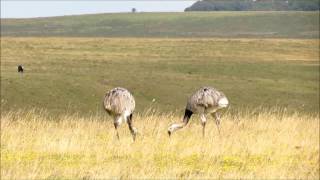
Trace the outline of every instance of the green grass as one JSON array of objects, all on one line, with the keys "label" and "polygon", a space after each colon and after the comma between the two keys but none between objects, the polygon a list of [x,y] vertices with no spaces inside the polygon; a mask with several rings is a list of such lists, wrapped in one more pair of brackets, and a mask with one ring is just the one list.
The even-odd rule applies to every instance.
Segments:
[{"label": "green grass", "polygon": [[[187,98],[198,88],[205,85],[213,86],[222,91],[229,97],[231,104],[231,110],[236,110],[248,108],[281,106],[291,111],[312,112],[319,112],[319,40],[267,39],[194,39],[118,38],[1,38],[1,108],[5,111],[15,109],[43,108],[55,113],[102,113],[102,99],[106,91],[114,87],[120,86],[128,88],[136,98],[136,108],[139,113],[151,107],[163,112],[182,111],[185,106]],[[22,64],[26,67],[24,75],[18,74],[16,68],[17,64]]]},{"label": "green grass", "polygon": [[19,19],[1,19],[1,36],[37,36],[44,37],[48,36],[52,37],[56,36],[75,37],[230,37],[261,37],[284,38],[319,38],[319,12],[208,12],[190,12],[186,13],[130,13],[108,14],[85,15],[43,18]]}]

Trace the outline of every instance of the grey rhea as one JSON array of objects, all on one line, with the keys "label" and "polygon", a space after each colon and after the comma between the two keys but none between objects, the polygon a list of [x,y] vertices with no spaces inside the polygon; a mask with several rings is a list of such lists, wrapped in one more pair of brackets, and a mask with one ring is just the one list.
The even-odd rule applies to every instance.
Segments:
[{"label": "grey rhea", "polygon": [[206,117],[206,114],[211,114],[215,119],[216,124],[219,132],[220,134],[220,117],[219,110],[228,107],[229,103],[228,99],[227,98],[224,94],[224,93],[219,91],[212,87],[203,87],[198,90],[188,99],[183,120],[183,122],[179,123],[175,123],[169,126],[168,131],[169,136],[175,131],[182,128],[186,126],[192,114],[198,114],[200,115],[201,123],[203,129],[202,133],[204,137],[205,135]]},{"label": "grey rhea", "polygon": [[135,107],[135,101],[133,96],[127,89],[119,87],[117,87],[107,92],[104,98],[103,104],[105,109],[109,115],[113,117],[114,121],[114,126],[116,130],[116,133],[118,140],[119,138],[118,128],[122,122],[127,122],[128,126],[133,138],[134,141],[137,133],[137,129],[133,126],[132,118]]}]

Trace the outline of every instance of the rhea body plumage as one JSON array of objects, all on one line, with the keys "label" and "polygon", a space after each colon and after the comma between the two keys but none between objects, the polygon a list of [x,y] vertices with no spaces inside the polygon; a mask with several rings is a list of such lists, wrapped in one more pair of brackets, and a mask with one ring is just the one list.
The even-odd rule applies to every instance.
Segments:
[{"label": "rhea body plumage", "polygon": [[170,126],[169,125],[168,132],[169,136],[175,131],[182,128],[186,126],[189,121],[190,117],[194,114],[198,114],[200,115],[201,123],[203,129],[202,133],[204,137],[205,136],[206,116],[207,114],[211,114],[214,118],[219,132],[220,134],[220,122],[221,120],[219,112],[220,110],[228,107],[229,103],[228,99],[227,98],[224,93],[212,87],[202,87],[189,97],[185,110],[185,114],[183,120],[183,122],[179,123],[175,123]]},{"label": "rhea body plumage", "polygon": [[118,127],[120,126],[122,122],[127,122],[128,126],[133,138],[134,141],[137,133],[137,129],[133,126],[132,118],[135,107],[135,100],[133,96],[127,89],[119,87],[117,87],[107,92],[104,98],[103,104],[105,109],[109,115],[113,117],[114,121],[114,125],[116,132],[117,138],[119,139]]}]

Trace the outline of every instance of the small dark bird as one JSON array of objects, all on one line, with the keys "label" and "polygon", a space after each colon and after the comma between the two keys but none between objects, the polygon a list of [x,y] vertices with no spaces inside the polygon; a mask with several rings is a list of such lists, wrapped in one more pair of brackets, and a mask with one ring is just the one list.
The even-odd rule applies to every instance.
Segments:
[{"label": "small dark bird", "polygon": [[19,73],[23,73],[24,71],[24,69],[22,65],[18,65],[18,71]]}]

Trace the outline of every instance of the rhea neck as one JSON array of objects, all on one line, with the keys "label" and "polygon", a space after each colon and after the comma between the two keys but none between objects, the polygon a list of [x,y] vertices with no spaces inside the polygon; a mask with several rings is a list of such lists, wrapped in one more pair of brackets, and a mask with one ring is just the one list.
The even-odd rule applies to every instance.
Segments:
[{"label": "rhea neck", "polygon": [[175,123],[171,125],[169,129],[171,129],[171,132],[170,130],[169,135],[175,131],[182,128],[188,124],[186,123],[188,123],[191,116],[192,116],[193,112],[187,109],[186,108],[183,120],[183,122],[179,123]]},{"label": "rhea neck", "polygon": [[183,123],[187,124],[189,120],[193,113],[193,112],[187,109],[186,108],[185,113],[183,120]]}]

